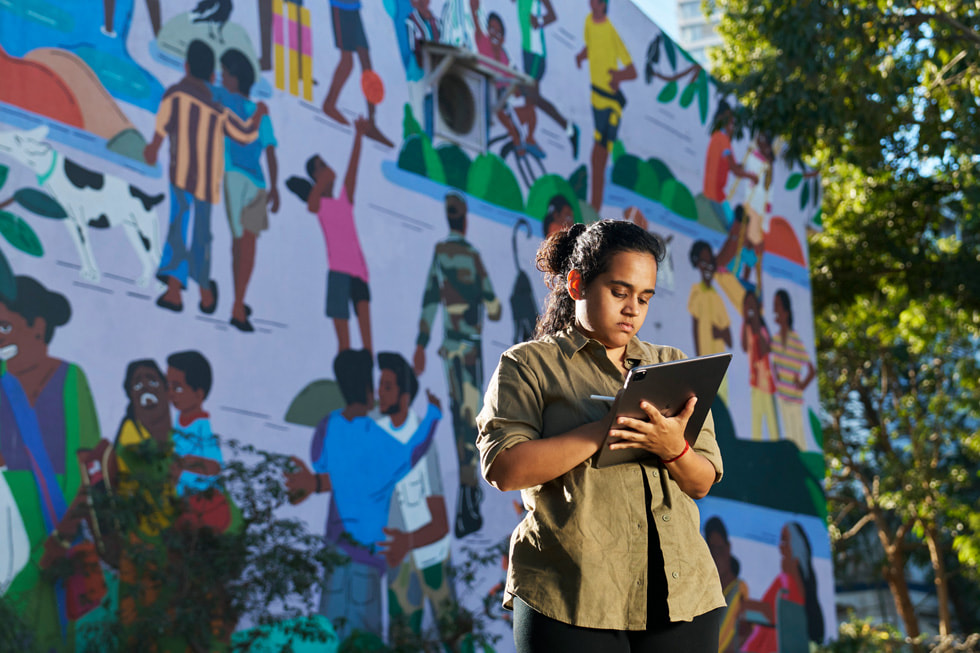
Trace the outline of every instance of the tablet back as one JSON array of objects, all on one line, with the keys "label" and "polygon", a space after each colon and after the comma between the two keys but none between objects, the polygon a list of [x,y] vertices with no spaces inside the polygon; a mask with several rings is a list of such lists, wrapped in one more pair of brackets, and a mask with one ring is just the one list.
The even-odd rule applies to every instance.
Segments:
[{"label": "tablet back", "polygon": [[[644,420],[647,416],[639,406],[641,400],[647,400],[659,409],[664,415],[671,417],[681,411],[690,397],[699,397],[685,431],[686,440],[693,446],[706,418],[732,358],[730,352],[636,367],[628,372],[623,388],[618,394],[606,424],[606,431],[611,428],[617,416],[626,416]],[[609,436],[592,459],[593,466],[599,468],[637,460],[654,455],[640,448],[613,450],[609,448],[610,440]]]}]

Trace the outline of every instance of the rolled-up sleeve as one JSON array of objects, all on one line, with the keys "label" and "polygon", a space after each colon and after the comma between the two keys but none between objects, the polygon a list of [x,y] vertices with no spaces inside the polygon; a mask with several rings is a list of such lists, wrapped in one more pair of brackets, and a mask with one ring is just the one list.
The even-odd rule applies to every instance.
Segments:
[{"label": "rolled-up sleeve", "polygon": [[722,456],[716,438],[713,417],[712,413],[709,411],[698,437],[693,448],[697,452],[709,461],[715,469],[716,474],[714,483],[718,483],[722,479],[723,473],[723,467]]},{"label": "rolled-up sleeve", "polygon": [[481,470],[485,478],[495,458],[502,451],[522,442],[540,438],[542,430],[543,398],[537,376],[527,362],[514,352],[508,351],[503,354],[488,385],[482,408],[476,419],[478,430],[477,445],[480,454]]}]

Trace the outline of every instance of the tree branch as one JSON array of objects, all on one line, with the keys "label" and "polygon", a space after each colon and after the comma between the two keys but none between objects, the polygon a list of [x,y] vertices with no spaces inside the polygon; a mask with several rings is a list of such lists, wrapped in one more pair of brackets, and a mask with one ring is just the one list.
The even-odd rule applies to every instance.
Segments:
[{"label": "tree branch", "polygon": [[856,535],[868,524],[875,520],[871,513],[866,513],[849,529],[840,535],[840,540],[846,540]]},{"label": "tree branch", "polygon": [[700,65],[695,64],[674,75],[670,76],[664,75],[654,70],[652,72],[653,76],[667,82],[676,81],[693,72],[692,79],[692,83],[702,69]]}]

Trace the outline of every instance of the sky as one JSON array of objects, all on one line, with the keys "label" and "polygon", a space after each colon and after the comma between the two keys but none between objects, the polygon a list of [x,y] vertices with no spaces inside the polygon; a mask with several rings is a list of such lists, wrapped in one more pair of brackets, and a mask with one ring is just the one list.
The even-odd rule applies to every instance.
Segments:
[{"label": "sky", "polygon": [[675,42],[678,40],[679,32],[677,18],[676,0],[633,0],[634,4],[642,10],[668,34]]}]

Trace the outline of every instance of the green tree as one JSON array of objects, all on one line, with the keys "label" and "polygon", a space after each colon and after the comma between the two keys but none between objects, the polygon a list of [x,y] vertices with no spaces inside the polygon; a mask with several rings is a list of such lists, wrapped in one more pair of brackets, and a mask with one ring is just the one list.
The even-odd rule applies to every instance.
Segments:
[{"label": "green tree", "polygon": [[955,573],[980,581],[978,475],[980,403],[976,349],[980,341],[980,194],[977,163],[980,152],[980,3],[932,0],[717,0],[725,44],[713,54],[714,73],[742,104],[741,125],[783,136],[788,158],[796,166],[804,159],[823,177],[823,232],[811,238],[811,265],[821,394],[831,423],[825,434],[829,466],[828,489],[836,551],[844,551],[847,539],[873,525],[881,548],[882,568],[907,633],[914,638],[921,629],[904,579],[908,560],[921,555],[933,568],[943,634],[952,631],[954,607],[961,627],[976,627],[977,604],[950,603],[949,585]]}]

